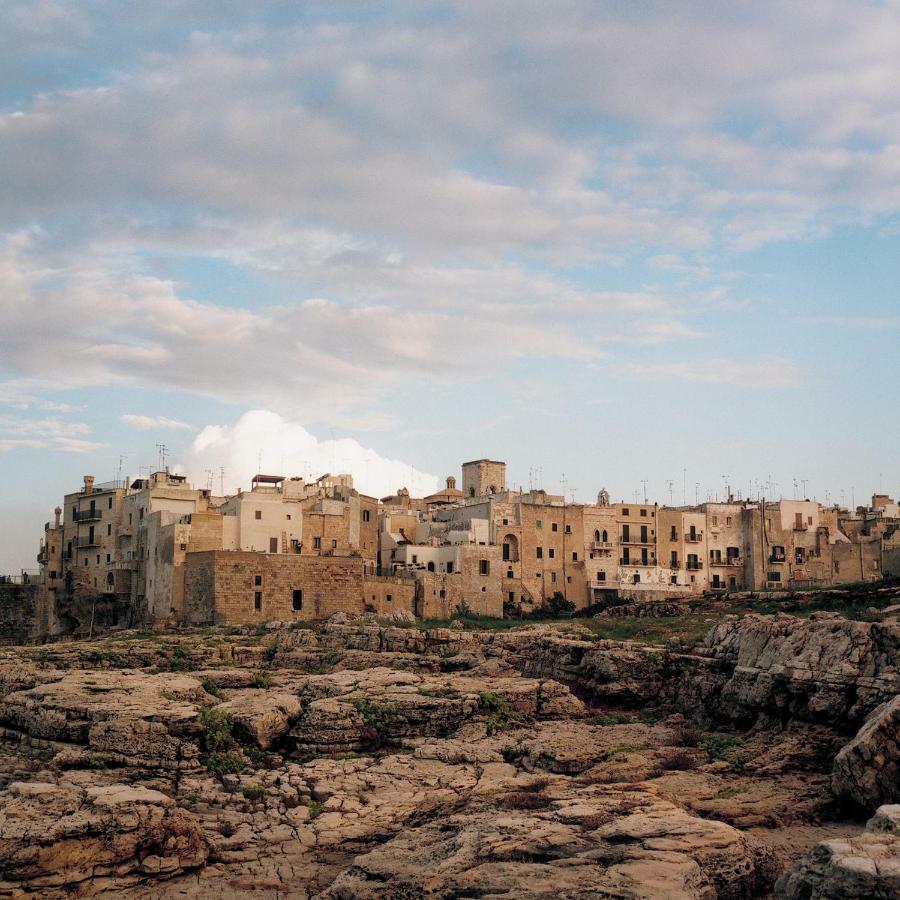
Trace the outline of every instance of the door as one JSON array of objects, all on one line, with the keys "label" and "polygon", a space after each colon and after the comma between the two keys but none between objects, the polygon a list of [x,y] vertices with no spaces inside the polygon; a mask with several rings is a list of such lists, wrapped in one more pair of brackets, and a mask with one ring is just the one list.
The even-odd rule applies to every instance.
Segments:
[{"label": "door", "polygon": [[278,553],[278,537],[271,537],[269,543],[270,548],[269,553]]}]

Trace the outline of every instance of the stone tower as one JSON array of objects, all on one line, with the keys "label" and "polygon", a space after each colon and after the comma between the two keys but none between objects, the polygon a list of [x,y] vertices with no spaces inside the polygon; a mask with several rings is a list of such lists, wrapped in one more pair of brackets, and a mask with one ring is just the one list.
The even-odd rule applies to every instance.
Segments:
[{"label": "stone tower", "polygon": [[476,460],[462,464],[462,490],[465,497],[478,497],[506,491],[505,470],[506,466],[505,462],[486,459]]}]

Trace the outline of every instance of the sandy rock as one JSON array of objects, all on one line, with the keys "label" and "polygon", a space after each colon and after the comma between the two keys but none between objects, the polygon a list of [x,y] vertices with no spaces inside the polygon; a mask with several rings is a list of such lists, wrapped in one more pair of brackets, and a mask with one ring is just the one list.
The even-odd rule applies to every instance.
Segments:
[{"label": "sandy rock", "polygon": [[230,714],[238,731],[251,739],[263,749],[268,749],[278,740],[288,733],[292,725],[301,715],[301,699],[296,695],[280,691],[250,690],[219,704],[217,709]]}]

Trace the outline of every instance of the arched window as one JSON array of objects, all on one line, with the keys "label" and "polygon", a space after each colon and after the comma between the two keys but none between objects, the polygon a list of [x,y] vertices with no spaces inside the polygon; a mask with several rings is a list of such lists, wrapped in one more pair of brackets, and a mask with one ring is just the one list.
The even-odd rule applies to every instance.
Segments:
[{"label": "arched window", "polygon": [[599,529],[596,529],[594,533],[594,539],[596,542],[600,542],[601,538]]},{"label": "arched window", "polygon": [[427,571],[432,572],[436,571],[435,570],[435,564],[432,560],[427,563]]},{"label": "arched window", "polygon": [[608,534],[606,530],[603,530],[601,539],[604,543],[608,542]]},{"label": "arched window", "polygon": [[107,585],[113,586],[115,581],[114,575],[112,572],[108,572],[106,578]]}]

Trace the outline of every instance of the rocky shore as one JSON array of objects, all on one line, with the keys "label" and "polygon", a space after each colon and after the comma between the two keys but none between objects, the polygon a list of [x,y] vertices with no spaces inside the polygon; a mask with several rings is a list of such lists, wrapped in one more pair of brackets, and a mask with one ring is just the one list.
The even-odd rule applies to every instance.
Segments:
[{"label": "rocky shore", "polygon": [[835,613],[818,613],[805,620],[788,615],[726,617],[690,650],[600,638],[579,622],[498,631],[419,627],[337,617],[319,626],[208,630],[184,633],[129,632],[101,640],[3,649],[0,670],[0,894],[9,896],[230,897],[582,897],[787,898],[900,896],[900,779],[900,622],[853,622]]}]

